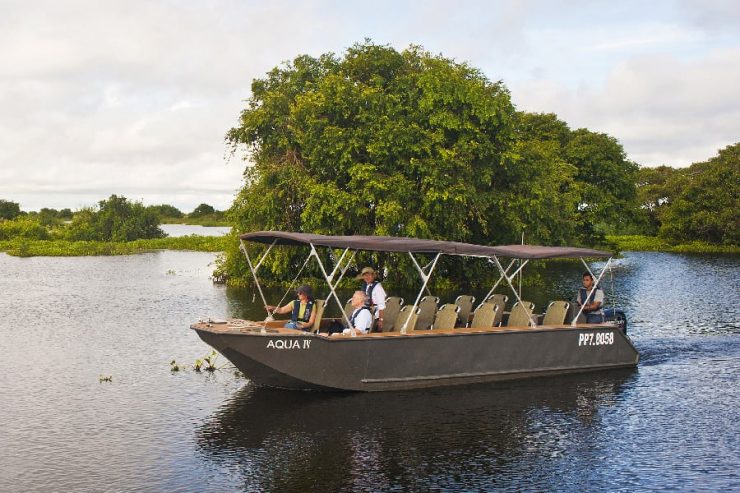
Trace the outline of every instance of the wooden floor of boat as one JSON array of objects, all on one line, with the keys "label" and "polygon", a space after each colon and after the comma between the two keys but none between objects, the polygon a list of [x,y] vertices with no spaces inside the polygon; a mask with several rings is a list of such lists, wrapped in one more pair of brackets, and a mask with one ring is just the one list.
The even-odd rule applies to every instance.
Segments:
[{"label": "wooden floor of boat", "polygon": [[[389,332],[379,332],[355,336],[355,338],[378,338],[420,336],[439,336],[497,332],[515,332],[560,330],[577,328],[582,329],[605,328],[605,324],[579,324],[575,327],[568,324],[561,325],[538,325],[533,327],[515,326],[472,328],[439,329],[431,330],[414,330],[403,334],[397,331]],[[305,336],[324,337],[328,339],[328,335],[309,333],[293,329],[284,328],[285,320],[279,320],[268,322],[259,322],[234,319],[235,320],[201,322],[192,325],[191,328],[204,330],[216,333],[260,333],[264,330],[269,334],[276,335]],[[334,339],[341,337],[351,337],[349,336],[335,336]],[[606,324],[606,327],[612,328],[614,326]]]}]

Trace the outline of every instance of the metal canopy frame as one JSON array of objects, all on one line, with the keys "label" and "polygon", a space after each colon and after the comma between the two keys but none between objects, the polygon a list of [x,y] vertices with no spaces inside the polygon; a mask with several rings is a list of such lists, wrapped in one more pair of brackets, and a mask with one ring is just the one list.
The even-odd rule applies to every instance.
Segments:
[{"label": "metal canopy frame", "polygon": [[[259,281],[258,271],[265,258],[276,244],[289,245],[306,244],[310,246],[310,252],[293,283],[311,258],[315,258],[331,292],[323,302],[327,303],[331,297],[336,301],[345,322],[349,325],[350,321],[336,292],[337,287],[344,277],[357,252],[362,249],[367,249],[370,241],[387,237],[362,237],[365,243],[349,241],[354,237],[332,237],[306,234],[266,232],[247,234],[240,236],[240,250],[245,254],[248,264],[264,306],[268,305]],[[407,252],[422,279],[422,284],[411,311],[416,311],[423,294],[442,254],[458,256],[485,258],[496,266],[500,274],[499,278],[484,298],[484,301],[491,295],[503,280],[508,284],[518,302],[522,303],[521,295],[515,288],[512,280],[519,274],[532,258],[576,257],[576,253],[583,252],[603,257],[609,254],[595,250],[559,247],[540,247],[532,245],[522,245],[520,250],[517,245],[507,247],[479,247],[474,245],[388,237],[392,240],[409,240],[409,242],[436,243],[443,245],[432,251],[402,248],[397,243],[391,248],[384,248],[378,250],[398,253]],[[343,248],[341,256],[337,259],[333,269],[328,273],[317,251],[316,245],[325,246],[331,254],[333,248]],[[253,263],[245,244],[245,239],[269,245],[256,264]],[[529,253],[533,253],[525,258],[514,257],[505,269],[500,262],[498,253],[508,256],[514,253]],[[430,263],[422,268],[413,253],[430,254],[436,255]],[[610,256],[588,295],[592,295],[612,261]],[[570,324],[574,327],[578,318],[584,310],[583,305]],[[408,318],[399,332],[406,334],[409,329]],[[465,245],[458,251],[450,251],[450,245]],[[582,256],[578,256],[586,267],[589,273],[594,275]],[[532,327],[538,326],[532,314],[529,315]],[[518,260],[519,265],[510,275],[509,272]],[[265,322],[272,320],[272,314],[269,310]],[[552,255],[546,256],[543,252],[552,251]],[[344,262],[349,252],[353,253]],[[338,238],[345,241],[332,241]],[[501,250],[493,253],[496,248]],[[333,280],[338,273],[338,279]],[[261,331],[265,331],[264,324]]]}]

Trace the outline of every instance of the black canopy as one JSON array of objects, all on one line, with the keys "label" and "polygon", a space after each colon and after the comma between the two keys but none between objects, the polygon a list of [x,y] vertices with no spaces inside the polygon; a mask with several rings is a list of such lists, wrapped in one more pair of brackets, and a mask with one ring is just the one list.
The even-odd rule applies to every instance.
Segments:
[{"label": "black canopy", "polygon": [[608,252],[592,249],[569,247],[555,247],[526,245],[487,246],[456,242],[401,237],[356,235],[348,236],[333,236],[305,233],[268,231],[241,234],[241,240],[267,244],[288,245],[304,245],[308,244],[336,248],[348,248],[354,250],[363,250],[391,252],[427,253],[432,254],[441,253],[449,255],[487,257],[499,256],[503,257],[529,259],[596,257],[608,258],[612,255]]}]

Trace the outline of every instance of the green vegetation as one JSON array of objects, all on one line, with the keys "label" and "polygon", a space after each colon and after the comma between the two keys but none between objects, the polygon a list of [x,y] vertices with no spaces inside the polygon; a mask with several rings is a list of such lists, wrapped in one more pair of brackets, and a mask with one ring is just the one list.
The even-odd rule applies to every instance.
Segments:
[{"label": "green vegetation", "polygon": [[[73,214],[68,208],[58,212],[53,209],[43,209],[39,212],[13,214],[13,219],[0,219],[0,250],[14,256],[66,256],[123,255],[163,249],[214,252],[225,251],[227,237],[207,237],[193,235],[169,239],[158,226],[159,222],[157,211],[161,210],[173,213],[175,207],[163,205],[146,208],[138,202],[130,202],[124,197],[113,195],[108,199],[99,202],[97,207],[82,209]],[[7,210],[15,211],[15,206],[6,206]],[[65,223],[64,218],[72,218]]]},{"label": "green vegetation", "polygon": [[719,150],[718,155],[704,162],[695,163],[686,169],[676,169],[665,166],[657,168],[644,168],[639,171],[637,183],[638,196],[632,231],[636,233],[658,236],[673,243],[685,243],[701,241],[713,244],[731,246],[740,244],[740,142]]},{"label": "green vegetation", "polygon": [[17,203],[0,199],[0,220],[4,219],[9,220],[14,219],[21,214],[20,205]]},{"label": "green vegetation", "polygon": [[[202,202],[188,215],[167,203],[148,207],[115,195],[93,207],[78,211],[46,209],[26,214],[15,202],[0,200],[0,249],[15,255],[77,255],[122,254],[164,248],[223,251],[214,275],[243,286],[250,282],[246,261],[239,249],[239,232],[270,229],[335,234],[370,234],[430,238],[486,244],[531,243],[677,252],[737,252],[740,241],[740,142],[719,150],[718,155],[681,170],[669,167],[643,168],[627,160],[623,148],[614,137],[584,129],[571,129],[555,115],[517,112],[503,83],[488,80],[479,70],[413,46],[401,52],[366,41],[347,50],[343,55],[299,56],[252,82],[252,95],[237,125],[225,135],[233,150],[246,149],[245,183],[227,213]],[[261,269],[267,284],[282,281],[302,266],[305,250],[288,248],[273,252]],[[388,283],[400,286],[417,277],[408,257],[359,253],[354,260],[388,270]],[[158,225],[164,222],[232,227],[232,234],[218,238],[166,238]],[[446,259],[438,266],[439,282],[456,285],[492,274],[457,259]],[[320,275],[312,262],[303,274],[307,278]]]},{"label": "green vegetation", "polygon": [[[582,129],[572,131],[554,115],[517,113],[502,82],[491,82],[477,69],[412,47],[402,52],[367,42],[348,49],[342,59],[330,53],[317,58],[302,55],[253,82],[251,98],[238,126],[226,134],[234,149],[244,145],[251,164],[245,169],[245,183],[229,213],[236,231],[267,229],[302,231],[330,234],[373,234],[431,238],[488,244],[520,242],[522,233],[530,243],[591,245],[605,242],[600,223],[622,221],[634,201],[636,164],[627,161],[621,145],[612,137]],[[301,265],[298,255],[283,250],[263,268],[265,278],[281,278]],[[219,267],[233,282],[246,281],[248,274],[234,241]],[[441,276],[456,282],[479,277],[482,272],[450,260],[440,267]],[[402,284],[415,275],[407,257],[397,257],[389,271],[392,282]],[[383,267],[389,260],[381,256],[368,259],[360,254],[359,259]]]},{"label": "green vegetation", "polygon": [[185,214],[173,206],[169,205],[148,206],[147,209],[155,212],[158,216],[160,220],[160,224],[183,224],[207,226],[230,226],[223,211],[218,211],[208,204],[200,203],[190,214]]},{"label": "green vegetation", "polygon": [[0,251],[4,251],[10,255],[26,257],[31,256],[81,256],[104,255],[125,255],[165,249],[210,252],[220,252],[226,249],[226,237],[208,237],[191,235],[182,237],[172,238],[143,239],[125,242],[78,241],[60,240],[30,240],[22,238],[0,241]]},{"label": "green vegetation", "polygon": [[139,202],[130,202],[124,197],[112,195],[109,199],[99,202],[97,208],[83,209],[74,215],[71,224],[62,229],[60,233],[64,239],[72,240],[121,242],[139,239],[161,238],[166,235],[159,227],[159,217],[153,212],[147,209]]},{"label": "green vegetation", "polygon": [[722,245],[698,241],[694,241],[686,243],[672,243],[669,241],[655,236],[633,235],[607,235],[607,240],[615,245],[619,251],[654,251],[680,253],[731,253],[735,254],[740,253],[740,245]]}]

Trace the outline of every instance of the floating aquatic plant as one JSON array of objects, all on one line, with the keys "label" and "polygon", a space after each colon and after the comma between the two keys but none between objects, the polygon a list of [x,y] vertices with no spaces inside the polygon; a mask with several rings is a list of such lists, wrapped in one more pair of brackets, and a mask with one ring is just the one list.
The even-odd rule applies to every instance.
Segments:
[{"label": "floating aquatic plant", "polygon": [[112,382],[112,375],[104,376],[105,375],[100,375],[99,377],[99,381],[100,383],[105,382]]}]

